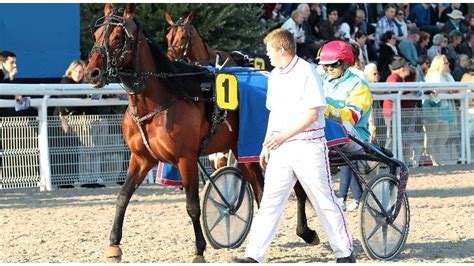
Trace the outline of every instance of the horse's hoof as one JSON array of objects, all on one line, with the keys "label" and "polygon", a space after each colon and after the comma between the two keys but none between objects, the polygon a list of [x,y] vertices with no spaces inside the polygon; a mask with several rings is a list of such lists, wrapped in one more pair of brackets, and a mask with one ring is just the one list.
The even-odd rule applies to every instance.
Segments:
[{"label": "horse's hoof", "polygon": [[320,240],[316,232],[317,231],[312,230],[308,228],[305,232],[300,234],[297,232],[297,235],[303,239],[306,243],[312,245],[316,245],[320,244]]},{"label": "horse's hoof", "polygon": [[122,252],[119,246],[120,245],[110,245],[106,247],[105,252],[106,259],[108,262],[117,263],[121,262],[122,254]]},{"label": "horse's hoof", "polygon": [[320,244],[320,240],[317,234],[315,233],[317,232],[315,232],[313,240],[308,244],[315,245],[316,245]]},{"label": "horse's hoof", "polygon": [[192,263],[206,263],[206,259],[205,261],[204,256],[198,255],[193,259]]},{"label": "horse's hoof", "polygon": [[117,256],[119,257],[110,257],[106,258],[106,262],[109,263],[120,263],[121,261],[121,256]]}]

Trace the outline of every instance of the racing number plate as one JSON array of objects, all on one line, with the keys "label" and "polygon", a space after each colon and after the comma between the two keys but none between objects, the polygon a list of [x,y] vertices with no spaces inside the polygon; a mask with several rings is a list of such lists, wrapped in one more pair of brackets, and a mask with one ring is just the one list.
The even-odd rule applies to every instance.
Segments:
[{"label": "racing number plate", "polygon": [[238,87],[237,76],[230,74],[218,74],[216,78],[216,97],[217,105],[220,109],[224,110],[228,110],[235,111],[238,107]]},{"label": "racing number plate", "polygon": [[265,62],[263,58],[257,57],[254,60],[254,68],[260,70],[264,70],[266,69],[265,64]]}]

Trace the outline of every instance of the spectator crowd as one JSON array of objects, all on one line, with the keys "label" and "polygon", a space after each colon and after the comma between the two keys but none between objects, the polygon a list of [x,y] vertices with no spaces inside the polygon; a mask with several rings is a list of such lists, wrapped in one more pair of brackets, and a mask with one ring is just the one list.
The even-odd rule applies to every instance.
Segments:
[{"label": "spectator crowd", "polygon": [[[342,3],[278,4],[264,3],[263,8],[262,23],[273,23],[275,28],[284,28],[291,32],[297,45],[297,55],[311,63],[317,63],[318,52],[323,45],[332,40],[340,40],[350,43],[356,57],[355,64],[349,70],[362,77],[370,84],[377,82],[399,82],[416,81],[439,82],[473,81],[474,27],[474,14],[465,3],[436,4],[410,3],[383,4],[379,3]],[[402,101],[402,108],[411,111],[419,109],[418,118],[402,117],[404,123],[423,124],[422,131],[417,133],[424,134],[424,153],[430,155],[433,165],[442,164],[442,159],[435,155],[446,153],[444,147],[451,133],[459,129],[459,123],[455,126],[448,126],[456,123],[456,109],[460,103],[453,100],[439,100],[439,92],[433,91],[429,93],[430,99],[419,101]],[[50,110],[49,114],[59,116],[64,134],[68,134],[68,119],[76,115],[124,113],[124,109],[105,107],[90,108],[76,107],[57,107]],[[5,50],[0,53],[0,83],[14,82],[15,76],[18,72],[15,52]],[[15,116],[37,116],[37,110],[28,107],[28,98],[21,95],[10,96],[0,95],[0,99],[15,99],[19,108],[0,108],[0,117]],[[381,104],[374,102],[374,109],[381,109],[386,128],[385,148],[392,149],[392,121],[393,102],[386,100]],[[84,62],[74,60],[66,70],[61,83],[84,83]],[[370,141],[375,141],[375,123],[372,115],[369,119]],[[414,131],[413,127],[406,126],[401,131],[407,132]],[[89,96],[71,96],[73,97],[93,97]],[[110,97],[124,97],[120,95]]]},{"label": "spectator crowd", "polygon": [[[380,82],[447,82],[472,81],[473,74],[474,30],[474,14],[467,3],[432,4],[424,3],[401,3],[389,4],[367,3],[346,3],[274,4],[266,3],[264,7],[264,13],[260,20],[265,23],[275,23],[277,27],[287,28],[294,35],[297,45],[297,55],[307,61],[317,63],[319,50],[324,44],[332,40],[342,40],[352,44],[354,53],[357,57],[356,64],[351,71],[365,78],[369,83]],[[450,92],[438,92],[434,90],[426,93],[429,98],[422,100],[402,101],[402,135],[411,134],[421,134],[424,142],[420,152],[413,152],[413,145],[404,142],[404,159],[417,163],[425,156],[429,156],[430,164],[437,165],[444,164],[440,156],[448,154],[447,143],[454,142],[460,128],[458,113],[460,102],[453,100],[440,100],[439,96]],[[393,102],[385,99],[381,105],[374,101],[374,109],[381,108],[386,128],[385,148],[392,149],[392,136]],[[375,127],[373,123],[368,127],[375,133]]]}]

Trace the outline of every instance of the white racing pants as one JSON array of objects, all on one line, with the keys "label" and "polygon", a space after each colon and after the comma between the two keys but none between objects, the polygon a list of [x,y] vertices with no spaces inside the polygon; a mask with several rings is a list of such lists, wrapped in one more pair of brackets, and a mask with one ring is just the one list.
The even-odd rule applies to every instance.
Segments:
[{"label": "white racing pants", "polygon": [[263,196],[260,207],[251,227],[250,237],[245,256],[250,257],[260,262],[264,262],[264,256],[272,241],[277,229],[281,215],[290,194],[297,180],[301,183],[320,220],[336,258],[347,257],[353,252],[352,239],[342,211],[337,203],[337,199],[331,187],[331,178],[329,168],[328,149],[324,140],[304,141],[300,140],[283,143],[277,150],[272,150],[265,174],[265,180]]}]

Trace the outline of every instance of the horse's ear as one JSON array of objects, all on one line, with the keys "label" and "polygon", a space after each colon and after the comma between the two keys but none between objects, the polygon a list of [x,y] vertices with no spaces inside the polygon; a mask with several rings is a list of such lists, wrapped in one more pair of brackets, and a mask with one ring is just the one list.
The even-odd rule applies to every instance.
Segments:
[{"label": "horse's ear", "polygon": [[113,9],[113,4],[111,3],[107,3],[106,5],[105,3],[104,10],[104,14],[105,16],[109,16],[111,13]]},{"label": "horse's ear", "polygon": [[136,4],[132,3],[134,4],[127,4],[124,11],[124,16],[127,20],[127,18],[135,16],[136,12]]},{"label": "horse's ear", "polygon": [[193,10],[189,12],[184,21],[187,23],[191,23],[194,17],[194,12]]},{"label": "horse's ear", "polygon": [[165,12],[165,18],[169,25],[173,26],[175,24],[172,18],[168,12]]}]

